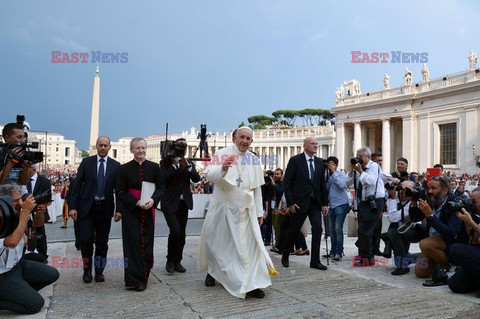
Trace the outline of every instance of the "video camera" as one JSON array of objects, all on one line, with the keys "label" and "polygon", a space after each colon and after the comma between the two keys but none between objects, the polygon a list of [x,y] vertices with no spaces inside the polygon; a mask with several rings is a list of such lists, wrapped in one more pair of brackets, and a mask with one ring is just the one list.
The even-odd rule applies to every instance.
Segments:
[{"label": "video camera", "polygon": [[19,215],[13,205],[13,201],[11,197],[4,195],[0,195],[0,238],[5,238],[12,234],[18,226],[19,222]]},{"label": "video camera", "polygon": [[[0,143],[0,158],[4,160],[0,164],[3,166],[9,158],[16,163],[21,163],[24,161],[29,162],[33,164],[43,162],[43,152],[35,151],[31,151],[28,149],[38,149],[40,143],[36,142],[30,143],[20,143],[16,144],[4,143]],[[23,150],[18,154],[13,152],[13,149],[18,147]]]},{"label": "video camera", "polygon": [[185,156],[186,152],[187,144],[185,141],[178,141],[166,140],[161,142],[162,158],[173,157],[177,158]]},{"label": "video camera", "polygon": [[425,188],[419,186],[419,187],[412,188],[408,187],[405,188],[405,195],[412,198],[414,200],[423,199],[421,200],[426,200],[427,198]]}]

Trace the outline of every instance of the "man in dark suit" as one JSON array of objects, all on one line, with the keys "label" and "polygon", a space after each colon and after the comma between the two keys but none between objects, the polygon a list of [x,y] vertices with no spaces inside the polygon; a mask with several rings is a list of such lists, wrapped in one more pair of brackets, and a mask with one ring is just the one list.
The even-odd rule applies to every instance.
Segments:
[{"label": "man in dark suit", "polygon": [[161,189],[163,189],[161,200],[161,207],[170,230],[168,242],[168,250],[166,268],[167,273],[172,273],[175,271],[183,273],[187,270],[181,264],[186,235],[186,228],[188,217],[188,210],[193,208],[193,203],[192,194],[190,190],[190,181],[196,182],[200,182],[200,177],[195,168],[185,157],[186,144],[185,139],[180,138],[175,141],[185,143],[182,147],[176,147],[177,155],[183,156],[167,156],[162,159],[160,167]]},{"label": "man in dark suit", "polygon": [[[82,257],[84,261],[84,270],[83,281],[89,284],[92,280],[92,267],[93,245],[95,241],[95,260],[93,261],[95,269],[95,282],[102,282],[105,280],[103,272],[105,266],[108,248],[108,240],[111,224],[111,219],[115,210],[120,211],[118,207],[116,208],[114,200],[114,192],[117,170],[121,164],[107,156],[111,147],[109,138],[103,135],[97,139],[96,145],[97,155],[91,156],[83,159],[78,169],[75,182],[73,186],[69,203],[69,214],[74,221],[78,222]],[[120,213],[115,213],[115,221],[119,221]]]},{"label": "man in dark suit", "polygon": [[322,232],[322,216],[328,215],[328,200],[326,188],[325,177],[324,164],[323,160],[315,156],[318,148],[318,144],[316,138],[312,137],[307,137],[304,141],[304,153],[299,154],[294,156],[290,159],[286,169],[284,180],[284,185],[285,195],[289,212],[290,224],[287,234],[286,244],[283,248],[282,257],[282,265],[289,268],[289,255],[294,243],[303,224],[308,216],[312,227],[312,241],[311,246],[312,250],[310,267],[322,270],[328,269],[320,261],[320,244]]},{"label": "man in dark suit", "polygon": [[[42,194],[51,197],[51,184],[49,179],[37,173],[38,168],[38,164],[34,164],[28,168],[28,172],[29,180],[27,184],[27,190],[29,194],[33,194],[35,196]],[[41,254],[44,259],[39,261],[46,263],[48,255],[47,254],[47,238],[46,234],[45,227],[42,222],[42,226],[38,227],[35,227],[35,230],[37,238],[36,247],[38,253]],[[35,210],[36,212],[44,215],[44,222],[49,221],[49,216],[48,211],[47,204],[43,203],[37,205]]]}]

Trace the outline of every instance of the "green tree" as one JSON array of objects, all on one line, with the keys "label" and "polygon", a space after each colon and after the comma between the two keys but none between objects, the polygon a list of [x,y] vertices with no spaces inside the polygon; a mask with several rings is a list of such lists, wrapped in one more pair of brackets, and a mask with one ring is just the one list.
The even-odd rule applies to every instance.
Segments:
[{"label": "green tree", "polygon": [[252,127],[255,129],[260,129],[265,128],[266,125],[271,125],[275,120],[275,118],[274,117],[270,117],[263,115],[254,115],[256,116],[252,116],[247,119],[250,124],[254,126]]}]

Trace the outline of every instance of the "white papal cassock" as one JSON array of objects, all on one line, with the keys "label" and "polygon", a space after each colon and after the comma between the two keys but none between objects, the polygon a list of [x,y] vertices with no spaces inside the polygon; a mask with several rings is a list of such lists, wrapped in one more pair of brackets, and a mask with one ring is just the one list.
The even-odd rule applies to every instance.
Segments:
[{"label": "white papal cassock", "polygon": [[[263,217],[261,186],[264,182],[262,166],[257,157],[252,152],[240,153],[236,146],[232,145],[216,152],[206,171],[207,179],[215,184],[214,189],[202,230],[198,261],[199,271],[207,270],[210,275],[223,285],[226,290],[233,295],[240,298],[245,298],[247,292],[260,288],[264,288],[271,285],[270,275],[276,275],[272,261],[264,246],[257,217]],[[222,177],[222,161],[232,155],[236,156],[237,160],[229,169],[226,174]]]}]

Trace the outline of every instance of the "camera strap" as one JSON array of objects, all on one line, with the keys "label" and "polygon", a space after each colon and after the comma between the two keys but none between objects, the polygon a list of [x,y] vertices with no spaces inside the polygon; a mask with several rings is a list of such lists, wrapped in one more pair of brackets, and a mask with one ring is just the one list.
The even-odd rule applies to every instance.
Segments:
[{"label": "camera strap", "polygon": [[380,166],[378,166],[378,172],[377,179],[375,187],[374,197],[376,200],[376,196],[378,187],[378,183],[380,176]]}]

